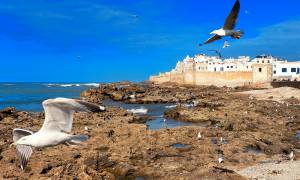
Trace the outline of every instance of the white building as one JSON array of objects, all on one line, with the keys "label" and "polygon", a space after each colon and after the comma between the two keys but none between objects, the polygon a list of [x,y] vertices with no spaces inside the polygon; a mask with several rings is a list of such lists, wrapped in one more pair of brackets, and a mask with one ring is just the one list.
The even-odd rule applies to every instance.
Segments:
[{"label": "white building", "polygon": [[237,58],[233,58],[225,59],[223,60],[216,56],[207,56],[203,54],[200,54],[193,57],[188,56],[182,61],[178,61],[176,67],[171,71],[182,72],[186,69],[190,69],[192,68],[196,71],[205,71],[214,72],[227,71],[225,72],[232,71],[252,71],[251,64],[252,66],[252,62],[251,62],[249,57],[247,56],[241,56]]},{"label": "white building", "polygon": [[206,71],[209,72],[216,72],[245,71],[252,71],[252,64],[273,64],[273,79],[287,79],[291,80],[300,79],[300,62],[289,62],[286,60],[279,59],[269,55],[260,55],[251,60],[249,56],[240,56],[237,58],[228,58],[223,60],[216,56],[207,56],[203,54],[199,54],[192,57],[188,56],[182,61],[178,61],[177,65],[171,72],[183,72],[186,70],[192,70],[200,72]]},{"label": "white building", "polygon": [[291,62],[286,61],[288,60],[279,59],[269,55],[261,55],[252,60],[253,63],[268,64],[272,64],[273,66],[273,79],[279,80],[283,79],[287,80],[291,80],[300,79],[300,63],[299,61]]}]

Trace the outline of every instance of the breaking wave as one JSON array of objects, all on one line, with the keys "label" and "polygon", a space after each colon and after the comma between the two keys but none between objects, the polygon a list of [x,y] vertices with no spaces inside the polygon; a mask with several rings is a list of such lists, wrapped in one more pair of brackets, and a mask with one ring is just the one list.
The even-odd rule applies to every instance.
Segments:
[{"label": "breaking wave", "polygon": [[71,84],[45,84],[46,86],[51,87],[55,86],[66,87],[73,87],[88,86],[95,87],[99,87],[99,83],[73,83]]},{"label": "breaking wave", "polygon": [[1,85],[6,86],[13,86],[17,84],[8,83],[4,83]]},{"label": "breaking wave", "polygon": [[127,111],[131,112],[135,114],[147,114],[148,111],[149,110],[143,107],[140,108],[136,109],[128,109]]},{"label": "breaking wave", "polygon": [[165,106],[165,108],[169,109],[174,108],[178,105],[167,105],[169,106]]}]

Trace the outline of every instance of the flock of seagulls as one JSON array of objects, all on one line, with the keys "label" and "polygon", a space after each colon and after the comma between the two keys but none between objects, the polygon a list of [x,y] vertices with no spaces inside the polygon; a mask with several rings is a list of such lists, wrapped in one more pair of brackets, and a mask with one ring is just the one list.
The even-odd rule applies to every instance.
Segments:
[{"label": "flock of seagulls", "polygon": [[[218,160],[217,158],[218,163],[223,163],[224,161],[224,154],[222,150],[219,150],[218,155]],[[226,144],[226,140],[222,137],[220,137],[220,146],[223,146],[221,145]],[[197,140],[201,140],[202,138],[201,132],[199,131],[197,135]],[[215,139],[211,140],[213,141],[213,144],[218,144],[217,140]]]},{"label": "flock of seagulls", "polygon": [[[74,112],[78,111],[91,112],[100,112],[105,111],[105,107],[79,100],[63,98],[58,98],[54,99],[48,99],[43,102],[43,106],[45,113],[45,119],[43,124],[41,128],[38,132],[34,132],[27,130],[18,128],[13,130],[13,145],[15,145],[17,150],[17,154],[20,160],[21,168],[24,169],[32,153],[32,148],[41,148],[59,145],[59,144],[74,145],[80,144],[82,142],[87,140],[89,136],[83,135],[74,135],[70,134],[71,132],[73,121],[73,116]],[[86,126],[84,130],[88,129]]]}]

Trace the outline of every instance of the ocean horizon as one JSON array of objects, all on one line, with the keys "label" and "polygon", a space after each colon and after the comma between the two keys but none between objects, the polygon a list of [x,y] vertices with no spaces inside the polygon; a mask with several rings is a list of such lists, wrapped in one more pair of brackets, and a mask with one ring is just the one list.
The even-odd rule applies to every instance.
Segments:
[{"label": "ocean horizon", "polygon": [[0,109],[3,109],[7,107],[14,107],[18,110],[26,111],[37,112],[43,111],[42,102],[47,99],[52,98],[60,97],[71,98],[76,98],[80,97],[80,93],[85,90],[90,89],[88,88],[98,87],[100,83],[90,82],[0,82]]}]

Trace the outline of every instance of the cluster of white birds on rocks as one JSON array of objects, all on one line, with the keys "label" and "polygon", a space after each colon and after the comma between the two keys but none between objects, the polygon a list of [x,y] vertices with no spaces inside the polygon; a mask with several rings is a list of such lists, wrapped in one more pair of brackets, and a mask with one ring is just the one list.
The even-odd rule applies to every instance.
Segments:
[{"label": "cluster of white birds on rocks", "polygon": [[[217,159],[218,163],[223,163],[224,161],[224,156],[223,151],[220,151],[220,153],[218,153],[218,161]],[[226,140],[222,137],[220,137],[220,145],[222,145],[226,143]],[[200,131],[199,131],[197,135],[197,139],[200,140],[203,138]],[[216,139],[216,143],[217,145],[217,141]]]},{"label": "cluster of white birds on rocks", "polygon": [[[224,154],[222,150],[220,150],[220,152],[218,154],[218,163],[223,163],[224,161]],[[295,159],[295,155],[293,150],[291,150],[290,154],[286,157],[290,160],[293,161]],[[227,143],[225,139],[226,138],[220,137],[220,143],[219,145],[221,146]],[[199,131],[197,135],[197,140],[201,140],[203,137],[200,131]],[[216,139],[214,139],[216,145],[217,144],[218,144]]]},{"label": "cluster of white birds on rocks", "polygon": [[[75,99],[61,98],[57,98],[55,99],[50,99],[46,100],[42,103],[45,113],[45,119],[43,124],[40,130],[36,132],[33,132],[29,130],[21,129],[17,128],[13,130],[13,141],[12,145],[15,145],[17,150],[17,156],[19,157],[21,169],[25,170],[24,169],[33,151],[32,148],[41,148],[59,145],[60,144],[73,145],[77,145],[84,141],[88,139],[88,135],[74,135],[70,134],[71,132],[73,121],[73,116],[74,112],[80,111],[89,112],[100,112],[105,111],[105,107],[84,101]],[[224,163],[224,155],[222,149],[218,154],[218,158],[217,163]],[[294,160],[295,156],[293,151],[291,151],[288,157],[290,160]],[[223,137],[220,137],[220,141],[219,145],[221,146],[227,142]],[[203,136],[200,131],[197,134],[197,140],[201,140]],[[87,131],[91,130],[85,125],[84,130]],[[214,144],[218,144],[216,139],[214,139]],[[166,119],[164,119],[164,124],[166,124]]]},{"label": "cluster of white birds on rocks", "polygon": [[[74,112],[78,111],[91,112],[100,112],[105,111],[105,107],[94,104],[80,100],[75,99],[59,98],[54,99],[50,99],[46,100],[42,103],[45,113],[45,119],[43,124],[41,128],[38,132],[33,132],[28,130],[22,129],[17,128],[13,130],[13,145],[15,145],[17,150],[17,154],[20,160],[20,164],[22,169],[24,169],[32,153],[32,148],[41,148],[59,145],[60,144],[72,145],[76,145],[88,139],[88,136],[84,135],[74,135],[70,134],[72,128],[73,120],[73,116]],[[88,127],[83,128],[88,131]]]}]

